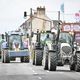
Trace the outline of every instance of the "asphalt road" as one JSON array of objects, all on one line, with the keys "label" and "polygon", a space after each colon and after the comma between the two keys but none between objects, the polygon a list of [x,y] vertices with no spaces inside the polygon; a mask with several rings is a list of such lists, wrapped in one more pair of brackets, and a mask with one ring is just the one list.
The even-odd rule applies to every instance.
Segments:
[{"label": "asphalt road", "polygon": [[69,66],[67,65],[66,65],[63,67],[57,67],[57,71],[51,71],[45,70],[44,71],[43,66],[35,66],[30,63],[20,63],[19,61],[17,62],[5,63],[1,63],[0,61],[0,80],[80,80],[80,72],[76,72],[72,71],[69,70]]}]

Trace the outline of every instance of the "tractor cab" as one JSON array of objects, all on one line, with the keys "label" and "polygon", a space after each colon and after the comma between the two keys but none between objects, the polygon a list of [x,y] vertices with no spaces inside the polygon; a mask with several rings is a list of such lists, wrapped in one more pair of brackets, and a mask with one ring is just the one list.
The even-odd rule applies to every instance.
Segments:
[{"label": "tractor cab", "polygon": [[[2,50],[2,62],[4,62],[4,63],[8,62],[9,64],[10,60],[15,60],[16,57],[19,57],[21,61],[21,62],[29,62],[29,51],[28,49],[27,46],[24,46],[28,44],[24,43],[24,41],[23,41],[23,34],[21,32],[11,31],[9,33],[6,33],[6,41],[8,43],[8,48],[6,50],[5,49]],[[24,43],[24,44],[23,43]],[[5,58],[4,58],[5,57]]]}]

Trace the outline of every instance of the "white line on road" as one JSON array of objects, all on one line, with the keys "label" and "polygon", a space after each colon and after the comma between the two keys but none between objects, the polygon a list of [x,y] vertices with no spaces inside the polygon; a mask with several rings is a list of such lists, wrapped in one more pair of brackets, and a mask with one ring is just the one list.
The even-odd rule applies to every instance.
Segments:
[{"label": "white line on road", "polygon": [[36,72],[34,70],[31,71]]},{"label": "white line on road", "polygon": [[39,74],[35,72],[34,74]]},{"label": "white line on road", "polygon": [[47,72],[49,72],[48,70]]},{"label": "white line on road", "polygon": [[41,79],[43,78],[39,77],[37,78]]},{"label": "white line on road", "polygon": [[37,73],[31,68],[30,68],[34,74],[39,74]]}]

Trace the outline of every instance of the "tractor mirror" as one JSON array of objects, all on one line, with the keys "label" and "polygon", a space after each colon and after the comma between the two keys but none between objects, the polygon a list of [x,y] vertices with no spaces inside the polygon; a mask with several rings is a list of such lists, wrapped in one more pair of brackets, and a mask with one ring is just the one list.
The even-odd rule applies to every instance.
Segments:
[{"label": "tractor mirror", "polygon": [[74,42],[74,48],[77,48],[77,44],[78,43]]},{"label": "tractor mirror", "polygon": [[27,34],[27,38],[29,38],[29,34]]},{"label": "tractor mirror", "polygon": [[27,16],[27,12],[25,10],[24,12],[24,18],[28,17]]},{"label": "tractor mirror", "polygon": [[2,34],[2,39],[4,39],[4,34]]},{"label": "tractor mirror", "polygon": [[34,33],[32,31],[31,36],[32,38]]}]

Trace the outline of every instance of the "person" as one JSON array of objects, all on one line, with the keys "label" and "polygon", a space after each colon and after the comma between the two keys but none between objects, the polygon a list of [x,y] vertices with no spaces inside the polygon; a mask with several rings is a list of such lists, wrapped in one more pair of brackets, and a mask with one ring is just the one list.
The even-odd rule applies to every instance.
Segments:
[{"label": "person", "polygon": [[5,39],[1,46],[2,49],[4,49],[8,48],[8,43],[6,41]]},{"label": "person", "polygon": [[50,40],[51,40],[49,35],[48,33],[45,39],[45,41]]},{"label": "person", "polygon": [[45,45],[46,44],[49,42],[51,42],[51,39],[48,33],[44,41]]}]

